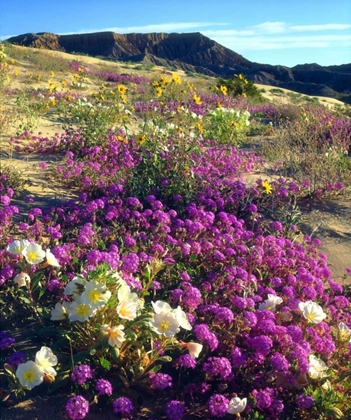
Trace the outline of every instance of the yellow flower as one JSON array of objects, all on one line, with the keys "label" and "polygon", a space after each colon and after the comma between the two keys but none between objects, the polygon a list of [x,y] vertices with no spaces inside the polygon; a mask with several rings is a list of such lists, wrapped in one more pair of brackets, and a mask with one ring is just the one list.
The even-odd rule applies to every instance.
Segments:
[{"label": "yellow flower", "polygon": [[220,102],[217,102],[216,107],[218,108],[222,108],[222,106]]},{"label": "yellow flower", "polygon": [[42,77],[42,75],[40,74],[37,75],[37,80],[40,81]]},{"label": "yellow flower", "polygon": [[142,134],[140,134],[136,136],[135,139],[141,146],[146,140],[146,136]]},{"label": "yellow flower", "polygon": [[267,181],[263,181],[262,183],[262,187],[263,187],[265,193],[267,194],[271,194],[272,192],[272,188],[271,184]]},{"label": "yellow flower", "polygon": [[201,105],[202,104],[200,96],[199,96],[195,94],[194,94],[193,98],[195,103],[198,105]]},{"label": "yellow flower", "polygon": [[221,85],[220,88],[220,90],[224,96],[227,95],[227,87],[223,85]]},{"label": "yellow flower", "polygon": [[238,127],[239,125],[237,122],[233,121],[232,120],[230,124],[235,127]]},{"label": "yellow flower", "polygon": [[179,84],[180,86],[181,82],[181,79],[179,75],[177,74],[173,74],[172,76],[172,80],[175,84]]},{"label": "yellow flower", "polygon": [[156,95],[159,97],[161,97],[163,92],[161,88],[159,87],[157,87],[156,90]]},{"label": "yellow flower", "polygon": [[160,81],[162,85],[166,85],[170,83],[170,81],[168,77],[164,76],[162,76]]},{"label": "yellow flower", "polygon": [[51,77],[54,77],[55,75],[54,71],[51,71],[50,74]]},{"label": "yellow flower", "polygon": [[119,136],[115,136],[116,140],[117,140],[124,143],[128,143],[127,139],[125,137],[118,135]]},{"label": "yellow flower", "polygon": [[204,130],[203,126],[199,123],[197,125],[198,130],[202,133]]},{"label": "yellow flower", "polygon": [[117,84],[117,88],[118,92],[122,95],[125,95],[127,91],[127,89],[124,85],[120,84],[118,86]]},{"label": "yellow flower", "polygon": [[242,94],[243,97],[247,97],[246,93],[244,91]]},{"label": "yellow flower", "polygon": [[6,80],[9,84],[11,82],[11,78],[7,75],[6,76]]},{"label": "yellow flower", "polygon": [[78,72],[84,73],[86,71],[84,69],[79,67],[78,70]]}]

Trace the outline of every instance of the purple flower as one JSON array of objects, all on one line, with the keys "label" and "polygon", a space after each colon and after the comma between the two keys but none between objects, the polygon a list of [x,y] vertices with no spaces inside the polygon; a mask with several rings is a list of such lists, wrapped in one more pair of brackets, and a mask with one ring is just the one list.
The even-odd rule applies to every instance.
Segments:
[{"label": "purple flower", "polygon": [[248,205],[246,209],[248,212],[253,213],[257,213],[258,210],[256,205],[252,203]]},{"label": "purple flower", "polygon": [[48,283],[47,287],[50,292],[54,292],[60,289],[61,283],[58,279],[51,279]]},{"label": "purple flower", "polygon": [[25,354],[23,352],[19,352],[19,351],[10,355],[7,360],[8,364],[12,365],[13,366],[17,366],[20,364],[25,362],[26,358]]},{"label": "purple flower", "polygon": [[207,325],[205,324],[199,324],[194,327],[194,333],[197,339],[202,342],[208,344],[209,348],[210,347],[211,351],[213,351],[217,348],[219,343],[217,338],[214,333],[210,332]]},{"label": "purple flower", "polygon": [[233,375],[232,372],[232,368],[230,363],[228,359],[224,357],[210,357],[203,365],[203,369],[205,373],[207,373],[210,377],[210,379],[214,379],[214,377],[218,377],[222,379],[227,380],[231,379]]},{"label": "purple flower", "polygon": [[231,361],[234,367],[238,367],[243,366],[246,364],[246,356],[244,355],[239,347],[233,347],[231,351]]},{"label": "purple flower", "polygon": [[184,407],[182,403],[180,401],[176,400],[172,400],[166,404],[166,414],[168,419],[171,420],[181,420],[184,416]]},{"label": "purple flower", "polygon": [[0,331],[0,349],[4,349],[11,346],[15,341],[15,339],[11,337],[9,337],[7,332],[3,331]]},{"label": "purple flower", "polygon": [[132,403],[129,398],[125,397],[120,397],[113,401],[113,411],[115,414],[119,414],[124,417],[129,417],[132,413],[134,409],[134,407]]},{"label": "purple flower", "polygon": [[220,418],[225,417],[229,408],[229,400],[224,396],[220,394],[214,394],[214,395],[210,397],[208,404],[209,411],[212,417]]},{"label": "purple flower", "polygon": [[287,359],[281,354],[277,352],[271,356],[270,361],[274,369],[278,371],[285,371],[289,369],[289,363]]},{"label": "purple flower", "polygon": [[272,226],[272,229],[280,232],[283,230],[283,227],[281,223],[277,221],[274,221],[271,226]]},{"label": "purple flower", "polygon": [[149,383],[151,387],[152,388],[156,389],[160,389],[162,390],[168,387],[172,387],[172,378],[170,375],[161,373],[150,373],[149,376]]},{"label": "purple flower", "polygon": [[99,379],[97,382],[96,386],[95,388],[99,395],[112,395],[113,389],[111,383],[107,380],[103,379]]},{"label": "purple flower", "polygon": [[89,365],[83,364],[75,367],[71,375],[71,380],[79,385],[80,385],[84,384],[87,380],[92,378],[93,377],[91,368]]},{"label": "purple flower", "polygon": [[66,409],[67,413],[72,420],[79,420],[85,418],[89,410],[89,404],[87,400],[83,397],[79,395],[73,397],[69,399],[66,405]]},{"label": "purple flower", "polygon": [[314,399],[312,396],[308,395],[300,394],[296,399],[297,406],[303,409],[307,409],[311,407],[314,403],[315,400]]},{"label": "purple flower", "polygon": [[177,360],[177,364],[178,364],[183,367],[188,368],[194,369],[196,366],[196,359],[192,356],[189,354],[184,354],[180,356],[179,357]]},{"label": "purple flower", "polygon": [[122,270],[129,274],[134,273],[138,270],[139,262],[139,258],[137,254],[133,253],[129,253],[129,254],[123,256],[123,259]]},{"label": "purple flower", "polygon": [[273,342],[271,338],[265,335],[259,335],[259,336],[252,338],[248,338],[247,341],[248,346],[253,348],[254,349],[258,352],[265,356],[267,356],[273,346]]},{"label": "purple flower", "polygon": [[272,389],[268,388],[264,389],[266,390],[261,390],[257,391],[256,389],[252,391],[252,393],[256,399],[256,406],[261,409],[265,409],[269,407],[272,404],[274,392]]}]

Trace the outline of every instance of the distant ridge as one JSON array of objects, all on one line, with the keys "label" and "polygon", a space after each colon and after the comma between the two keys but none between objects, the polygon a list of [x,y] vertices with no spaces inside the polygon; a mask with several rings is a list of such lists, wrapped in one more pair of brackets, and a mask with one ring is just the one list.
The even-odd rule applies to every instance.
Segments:
[{"label": "distant ridge", "polygon": [[147,62],[162,66],[171,67],[216,77],[231,77],[235,74],[242,73],[249,79],[257,83],[285,88],[308,95],[332,97],[351,104],[351,64],[336,66],[321,66],[317,64],[310,64],[298,65],[292,68],[251,62],[240,55],[198,32],[181,34],[177,33],[156,33],[142,34],[138,33],[122,34],[111,32],[103,32],[68,35],[60,35],[44,32],[42,33],[30,33],[8,38],[8,42],[28,47],[42,48],[70,53],[74,52],[87,54],[96,57],[124,61]]}]

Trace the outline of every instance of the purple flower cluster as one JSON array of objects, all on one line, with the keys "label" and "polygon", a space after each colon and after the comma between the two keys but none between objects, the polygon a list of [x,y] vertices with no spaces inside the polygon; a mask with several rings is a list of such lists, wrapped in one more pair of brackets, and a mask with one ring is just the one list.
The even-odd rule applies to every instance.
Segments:
[{"label": "purple flower cluster", "polygon": [[113,391],[112,385],[111,384],[108,380],[100,378],[97,382],[96,385],[95,389],[97,390],[99,395],[112,395]]},{"label": "purple flower cluster", "polygon": [[168,420],[179,420],[183,419],[185,412],[183,403],[177,400],[172,400],[167,403],[166,408],[166,413]]},{"label": "purple flower cluster", "polygon": [[12,337],[10,337],[6,331],[0,331],[0,349],[4,349],[10,347],[15,341],[16,340]]},{"label": "purple flower cluster", "polygon": [[151,388],[158,389],[162,390],[169,387],[172,387],[172,378],[170,375],[161,373],[150,373],[149,376],[149,384]]},{"label": "purple flower cluster", "polygon": [[88,413],[89,411],[89,404],[87,400],[83,397],[79,395],[73,397],[69,399],[66,405],[66,411],[71,420],[77,420],[84,419]]},{"label": "purple flower cluster", "polygon": [[219,394],[215,394],[210,397],[210,398],[208,402],[208,409],[211,416],[215,418],[221,418],[225,417],[229,408],[229,400],[223,395]]},{"label": "purple flower cluster", "polygon": [[90,366],[85,364],[75,366],[72,373],[71,374],[71,380],[79,385],[81,385],[87,382],[87,380],[92,378],[93,376],[92,370]]},{"label": "purple flower cluster", "polygon": [[129,418],[132,414],[134,410],[134,407],[130,399],[126,397],[120,397],[113,401],[113,412],[122,416],[122,417]]}]

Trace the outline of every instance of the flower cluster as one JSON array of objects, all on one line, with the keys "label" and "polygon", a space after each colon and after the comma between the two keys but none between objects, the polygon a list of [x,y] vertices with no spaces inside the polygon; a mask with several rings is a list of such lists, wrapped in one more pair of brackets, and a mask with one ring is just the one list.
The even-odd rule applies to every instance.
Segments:
[{"label": "flower cluster", "polygon": [[56,356],[55,356],[50,348],[43,346],[36,354],[34,362],[30,360],[24,363],[20,363],[17,367],[16,376],[23,387],[30,389],[41,384],[45,380],[51,382],[55,380],[57,373],[53,366],[57,365],[58,361]]}]

